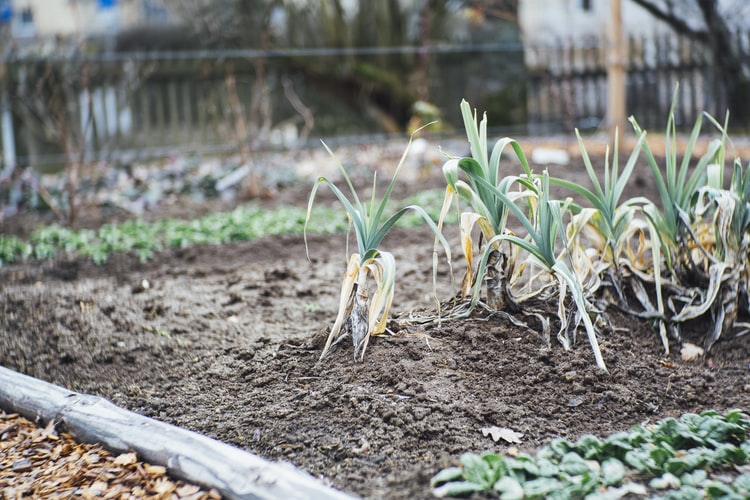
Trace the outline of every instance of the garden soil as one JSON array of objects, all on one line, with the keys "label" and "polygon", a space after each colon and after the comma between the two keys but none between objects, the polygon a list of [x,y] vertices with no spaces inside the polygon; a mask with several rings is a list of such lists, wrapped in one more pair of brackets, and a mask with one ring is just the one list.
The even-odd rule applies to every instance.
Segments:
[{"label": "garden soil", "polygon": [[[355,361],[350,341],[342,342],[323,362],[318,360],[338,307],[339,284],[346,265],[345,235],[310,236],[308,261],[302,236],[281,236],[240,243],[167,250],[144,264],[131,255],[115,255],[100,267],[82,259],[61,259],[0,267],[0,365],[78,391],[102,396],[124,408],[225,441],[269,459],[289,461],[338,489],[367,498],[430,498],[430,478],[442,468],[456,464],[462,453],[515,448],[531,452],[555,436],[575,439],[585,434],[603,435],[666,417],[711,409],[750,408],[750,335],[720,340],[709,355],[692,362],[682,361],[678,343],[667,356],[656,333],[648,323],[610,310],[614,328],[601,336],[601,350],[610,374],[598,371],[584,331],[567,353],[554,338],[548,347],[537,330],[516,326],[505,317],[484,315],[436,324],[417,320],[435,313],[432,292],[432,236],[428,229],[395,229],[382,246],[397,256],[398,276],[390,333],[372,339],[362,361]],[[452,297],[449,268],[441,256],[438,279],[440,300]],[[495,441],[483,431],[496,426],[520,433],[519,442]],[[457,234],[446,233],[454,248],[456,281],[462,274]],[[276,199],[305,204],[308,189]],[[648,195],[649,186],[636,176],[630,191]],[[554,317],[554,306],[532,303],[528,306]],[[700,327],[686,333],[686,340],[701,343]],[[571,177],[581,176],[582,165],[567,166]]]}]

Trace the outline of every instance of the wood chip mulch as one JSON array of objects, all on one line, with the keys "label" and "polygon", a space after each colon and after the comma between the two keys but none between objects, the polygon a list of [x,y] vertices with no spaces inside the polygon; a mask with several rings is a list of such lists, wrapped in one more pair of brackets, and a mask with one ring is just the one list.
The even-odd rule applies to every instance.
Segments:
[{"label": "wood chip mulch", "polygon": [[216,490],[207,491],[198,486],[170,478],[165,467],[152,465],[139,461],[137,455],[131,452],[115,456],[97,444],[91,445],[79,443],[69,433],[57,432],[53,421],[45,428],[41,428],[17,414],[8,414],[0,409],[0,491],[3,499],[41,498],[126,499],[136,498],[158,499],[213,500],[222,498]]}]

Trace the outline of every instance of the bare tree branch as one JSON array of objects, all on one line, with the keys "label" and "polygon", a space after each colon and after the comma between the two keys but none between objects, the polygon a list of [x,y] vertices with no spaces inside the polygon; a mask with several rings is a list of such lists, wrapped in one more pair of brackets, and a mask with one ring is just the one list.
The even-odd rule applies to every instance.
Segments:
[{"label": "bare tree branch", "polygon": [[704,30],[700,30],[693,27],[682,17],[677,14],[672,3],[668,1],[662,8],[661,2],[658,3],[651,0],[633,0],[633,2],[649,12],[657,19],[662,21],[669,25],[675,32],[693,37],[702,42],[708,42],[708,33]]},{"label": "bare tree branch", "polygon": [[717,0],[698,0],[698,4],[703,14],[710,36],[708,41],[720,67],[728,71],[737,71],[741,66],[737,52],[732,40],[732,35],[725,19],[721,17],[718,11]]},{"label": "bare tree branch", "polygon": [[[725,10],[720,10],[719,0],[679,0],[679,6],[676,0],[634,0],[635,3],[649,12],[656,18],[666,23],[678,34],[687,36],[704,44],[713,56],[714,72],[718,82],[726,90],[727,108],[740,115],[746,113],[747,83],[748,66],[737,44],[732,26],[738,27],[735,20],[742,17],[739,12],[748,6],[746,1],[737,11],[727,10],[727,4],[722,5]],[[696,28],[692,22],[699,18],[703,24],[703,28]]]}]

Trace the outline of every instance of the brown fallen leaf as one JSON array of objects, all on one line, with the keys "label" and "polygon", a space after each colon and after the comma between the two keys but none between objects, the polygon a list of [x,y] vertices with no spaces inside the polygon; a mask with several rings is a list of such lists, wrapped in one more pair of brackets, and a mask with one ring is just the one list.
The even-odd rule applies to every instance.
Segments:
[{"label": "brown fallen leaf", "polygon": [[43,432],[43,437],[56,441],[59,439],[56,429],[56,424],[55,420],[51,420],[46,427]]},{"label": "brown fallen leaf", "polygon": [[490,436],[496,442],[502,439],[507,442],[515,444],[521,443],[522,433],[519,433],[508,428],[503,428],[495,426],[480,429],[485,437]]},{"label": "brown fallen leaf", "polygon": [[83,459],[88,465],[92,465],[97,463],[100,461],[100,457],[98,453],[94,452],[88,452],[83,455]]},{"label": "brown fallen leaf", "polygon": [[16,461],[12,464],[12,469],[16,472],[25,472],[32,469],[33,465],[32,462],[27,458],[23,458]]},{"label": "brown fallen leaf", "polygon": [[101,494],[109,489],[109,485],[108,483],[103,481],[97,480],[91,485],[90,490],[92,490],[99,491]]},{"label": "brown fallen leaf", "polygon": [[137,462],[137,455],[133,451],[128,453],[121,454],[117,456],[113,462],[116,465],[124,466],[134,464]]},{"label": "brown fallen leaf", "polygon": [[172,481],[165,477],[160,477],[162,478],[158,478],[153,486],[154,491],[160,495],[160,496],[165,497],[173,493],[176,489],[175,485]]},{"label": "brown fallen leaf", "polygon": [[199,487],[195,485],[185,485],[178,488],[175,492],[180,498],[185,497],[196,494],[200,491]]},{"label": "brown fallen leaf", "polygon": [[696,360],[704,355],[704,350],[700,347],[690,343],[685,342],[682,346],[680,353],[682,360],[687,362]]},{"label": "brown fallen leaf", "polygon": [[166,474],[167,470],[166,468],[162,466],[152,465],[146,465],[145,464],[144,469],[147,474],[152,475],[158,476]]}]

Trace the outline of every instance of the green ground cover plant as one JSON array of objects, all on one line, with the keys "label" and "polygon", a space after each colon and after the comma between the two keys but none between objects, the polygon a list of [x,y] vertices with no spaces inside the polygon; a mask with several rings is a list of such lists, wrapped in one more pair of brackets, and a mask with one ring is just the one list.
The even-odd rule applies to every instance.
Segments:
[{"label": "green ground cover plant", "polygon": [[592,435],[583,436],[574,443],[562,438],[553,440],[533,455],[517,452],[503,455],[491,452],[479,454],[467,453],[461,456],[460,465],[444,469],[432,478],[433,493],[439,497],[464,495],[479,492],[493,492],[503,499],[557,499],[584,498],[590,500],[622,497],[628,494],[643,497],[674,499],[692,499],[711,498],[742,499],[750,496],[750,472],[737,472],[727,475],[712,475],[711,472],[732,471],[732,467],[750,464],[750,418],[740,410],[733,410],[722,415],[711,410],[698,414],[684,414],[679,419],[667,418],[650,425],[635,425],[630,431],[616,433],[602,439]]},{"label": "green ground cover plant", "polygon": [[[306,210],[300,207],[288,206],[270,210],[254,204],[241,206],[229,212],[217,212],[192,220],[167,219],[151,222],[132,220],[117,224],[107,224],[96,230],[82,229],[78,230],[59,225],[52,225],[38,228],[27,240],[0,234],[0,265],[31,259],[49,259],[61,255],[89,257],[96,263],[104,263],[113,252],[134,252],[142,260],[148,260],[156,253],[170,247],[185,247],[195,244],[217,244],[255,239],[260,237],[284,234],[302,234],[305,224]],[[317,206],[314,212],[315,216],[308,226],[308,232],[318,234],[344,232],[348,227],[347,217],[339,210],[324,206]],[[408,205],[420,205],[437,221],[443,193],[439,190],[425,190],[402,201]],[[407,213],[398,222],[399,227],[413,227],[424,224],[423,217]],[[394,204],[390,202],[385,213],[392,213]]]},{"label": "green ground cover plant", "polygon": [[[34,230],[27,242],[0,234],[0,258],[3,263],[9,263],[26,258],[47,259],[63,254],[90,258],[96,263],[103,263],[114,252],[135,252],[141,260],[147,260],[157,252],[169,247],[185,247],[192,244],[216,244],[253,239],[261,236],[302,232],[305,214],[303,209],[292,207],[285,207],[269,211],[258,206],[246,205],[229,212],[211,214],[192,220],[167,219],[154,222],[132,220],[117,224],[107,224],[95,230],[77,230],[58,225],[47,226]],[[316,229],[321,232],[343,231],[346,226],[346,219],[331,209],[320,208],[329,212]]]}]

